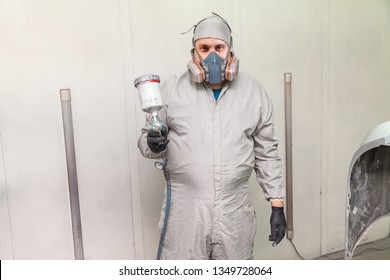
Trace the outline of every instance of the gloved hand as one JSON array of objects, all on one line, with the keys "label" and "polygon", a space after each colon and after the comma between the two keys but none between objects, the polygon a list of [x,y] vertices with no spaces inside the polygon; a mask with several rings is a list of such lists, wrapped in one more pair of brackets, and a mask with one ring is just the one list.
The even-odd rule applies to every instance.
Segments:
[{"label": "gloved hand", "polygon": [[272,207],[272,213],[270,219],[271,231],[271,235],[269,235],[269,241],[274,241],[272,245],[273,246],[275,246],[284,238],[286,229],[286,221],[284,213],[283,207]]},{"label": "gloved hand", "polygon": [[165,126],[162,126],[161,130],[161,134],[151,129],[148,132],[147,139],[147,143],[149,147],[152,152],[157,153],[164,151],[166,147],[170,140],[166,138],[167,134],[167,130]]}]

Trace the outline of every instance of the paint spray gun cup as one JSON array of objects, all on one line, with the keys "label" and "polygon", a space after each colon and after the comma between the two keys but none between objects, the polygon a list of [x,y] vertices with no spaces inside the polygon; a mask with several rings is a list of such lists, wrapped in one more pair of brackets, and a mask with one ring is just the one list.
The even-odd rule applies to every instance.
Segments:
[{"label": "paint spray gun cup", "polygon": [[161,129],[162,131],[163,124],[157,115],[159,110],[163,107],[163,103],[159,85],[160,79],[158,75],[152,74],[148,74],[139,77],[134,80],[134,84],[138,91],[139,98],[142,111],[150,114],[151,116],[150,125],[151,123],[151,129],[161,134]]}]

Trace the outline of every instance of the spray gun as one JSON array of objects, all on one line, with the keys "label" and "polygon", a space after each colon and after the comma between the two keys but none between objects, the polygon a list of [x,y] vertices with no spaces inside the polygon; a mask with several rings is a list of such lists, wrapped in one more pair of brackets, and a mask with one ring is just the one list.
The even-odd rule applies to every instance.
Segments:
[{"label": "spray gun", "polygon": [[162,123],[159,119],[157,115],[158,111],[163,107],[163,103],[159,87],[160,79],[158,75],[151,74],[147,75],[144,75],[134,80],[134,84],[138,91],[139,98],[142,111],[151,114],[151,127],[155,132],[161,133]]},{"label": "spray gun", "polygon": [[[162,131],[163,124],[157,115],[159,110],[163,107],[163,103],[161,95],[159,86],[160,80],[159,76],[154,74],[149,74],[141,76],[134,80],[134,84],[138,91],[139,98],[142,111],[149,113],[151,117],[150,124],[150,128],[154,131],[158,133],[162,134],[161,129]],[[155,164],[156,168],[160,170],[164,169],[164,166],[166,166],[166,160],[164,154]],[[168,174],[164,174],[165,176]]]},{"label": "spray gun", "polygon": [[[158,113],[163,107],[163,103],[159,85],[160,81],[159,75],[151,74],[141,76],[134,80],[134,84],[138,91],[139,98],[142,111],[149,113],[151,117],[150,122],[150,128],[156,132],[162,134],[163,123],[158,117]],[[166,201],[165,213],[164,220],[162,228],[157,256],[157,260],[161,259],[161,254],[166,231],[170,207],[171,195],[171,189],[170,174],[167,166],[167,162],[164,151],[161,158],[155,163],[155,167],[160,170],[163,170],[167,186]],[[159,145],[163,145],[162,141]]]}]

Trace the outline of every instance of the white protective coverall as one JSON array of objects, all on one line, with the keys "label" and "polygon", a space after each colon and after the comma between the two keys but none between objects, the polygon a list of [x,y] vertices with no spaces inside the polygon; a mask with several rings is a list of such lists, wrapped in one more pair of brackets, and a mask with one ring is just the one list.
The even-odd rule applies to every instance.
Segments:
[{"label": "white protective coverall", "polygon": [[[164,106],[159,113],[160,119],[166,124],[170,141],[165,152],[170,172],[172,191],[171,205],[162,255],[162,259],[251,259],[253,255],[253,248],[256,229],[256,217],[250,202],[248,181],[254,168],[259,183],[267,199],[285,197],[285,191],[282,181],[280,161],[277,151],[277,141],[274,136],[273,114],[272,103],[263,87],[254,79],[244,73],[240,73],[232,82],[226,81],[217,101],[212,90],[206,83],[194,83],[187,72],[167,81],[162,87]],[[142,155],[148,158],[159,158],[161,154],[150,151],[147,142],[147,133],[149,122],[142,131],[138,145]],[[164,201],[159,227],[161,229],[165,208]]]}]

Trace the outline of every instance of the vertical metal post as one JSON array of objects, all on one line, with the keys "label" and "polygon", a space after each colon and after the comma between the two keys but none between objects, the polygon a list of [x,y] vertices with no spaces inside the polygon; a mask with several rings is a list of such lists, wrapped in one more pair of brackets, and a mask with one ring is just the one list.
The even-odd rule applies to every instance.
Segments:
[{"label": "vertical metal post", "polygon": [[84,258],[82,234],[80,210],[78,186],[75,152],[73,125],[72,119],[71,98],[70,89],[60,89],[60,95],[62,110],[63,124],[65,144],[69,190],[72,227],[73,236],[74,254],[76,260],[83,260]]},{"label": "vertical metal post", "polygon": [[286,149],[286,200],[287,208],[286,206],[287,226],[287,237],[289,240],[293,240],[293,183],[292,160],[292,102],[291,93],[292,73],[284,73],[285,97],[285,127]]}]

